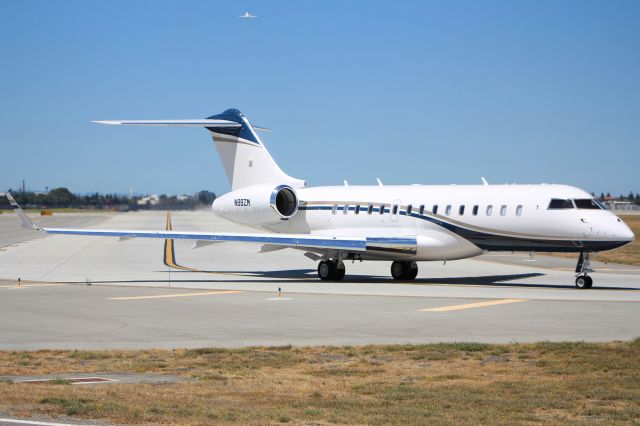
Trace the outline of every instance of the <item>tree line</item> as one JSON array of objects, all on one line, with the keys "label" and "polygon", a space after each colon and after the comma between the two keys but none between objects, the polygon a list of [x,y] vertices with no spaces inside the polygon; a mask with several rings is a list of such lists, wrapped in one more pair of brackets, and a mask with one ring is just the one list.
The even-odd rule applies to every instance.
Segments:
[{"label": "tree line", "polygon": [[621,195],[617,196],[613,196],[609,193],[601,193],[598,199],[601,201],[627,201],[635,204],[640,206],[640,193],[634,193],[631,190],[627,196]]},{"label": "tree line", "polygon": [[[137,195],[133,197],[115,194],[103,194],[97,193],[82,195],[73,193],[66,188],[62,187],[53,189],[45,193],[7,190],[22,207],[39,209],[54,208],[104,209],[132,210],[141,209],[159,209],[176,208],[189,209],[198,207],[202,205],[210,205],[216,197],[214,193],[206,190],[200,191],[184,199],[180,199],[176,196],[159,195],[156,205],[150,203],[141,205],[137,202],[143,198]],[[5,197],[0,197],[0,209],[9,209],[9,204]]]}]

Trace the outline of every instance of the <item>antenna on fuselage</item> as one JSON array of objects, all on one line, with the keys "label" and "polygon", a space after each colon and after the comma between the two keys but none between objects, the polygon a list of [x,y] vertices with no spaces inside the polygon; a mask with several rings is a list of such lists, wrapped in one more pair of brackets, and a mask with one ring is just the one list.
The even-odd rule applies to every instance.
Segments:
[{"label": "antenna on fuselage", "polygon": [[486,177],[481,177],[481,179],[483,183],[484,186],[488,186],[489,184],[485,178]]},{"label": "antenna on fuselage", "polygon": [[376,179],[378,186],[383,186],[383,185],[382,181],[378,178],[376,178]]}]

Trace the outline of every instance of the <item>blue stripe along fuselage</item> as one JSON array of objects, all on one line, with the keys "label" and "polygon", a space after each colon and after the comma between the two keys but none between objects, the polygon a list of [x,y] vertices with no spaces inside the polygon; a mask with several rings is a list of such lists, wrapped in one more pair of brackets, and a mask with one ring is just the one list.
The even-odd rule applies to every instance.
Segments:
[{"label": "blue stripe along fuselage", "polygon": [[[629,241],[618,241],[614,240],[604,241],[576,240],[557,240],[507,236],[477,231],[447,222],[431,216],[408,212],[398,209],[398,215],[409,216],[416,219],[428,221],[444,228],[466,239],[483,250],[496,251],[540,251],[567,252],[600,251],[613,249],[625,245]],[[300,206],[299,210],[333,210],[333,205],[321,205],[319,206]],[[368,204],[367,207],[361,207],[360,212],[368,213]],[[372,212],[380,214],[380,207],[374,207]],[[344,211],[344,207],[338,204],[336,211]],[[391,208],[384,208],[383,213],[391,213]],[[355,206],[349,206],[347,211],[355,211]]]}]

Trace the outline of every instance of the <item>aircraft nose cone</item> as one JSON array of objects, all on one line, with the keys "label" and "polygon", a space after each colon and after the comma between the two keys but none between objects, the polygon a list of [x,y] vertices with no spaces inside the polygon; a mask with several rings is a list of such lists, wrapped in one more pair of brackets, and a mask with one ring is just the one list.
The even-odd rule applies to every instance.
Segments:
[{"label": "aircraft nose cone", "polygon": [[627,241],[632,241],[636,238],[633,232],[623,221],[619,219],[620,220],[618,233],[621,239]]}]

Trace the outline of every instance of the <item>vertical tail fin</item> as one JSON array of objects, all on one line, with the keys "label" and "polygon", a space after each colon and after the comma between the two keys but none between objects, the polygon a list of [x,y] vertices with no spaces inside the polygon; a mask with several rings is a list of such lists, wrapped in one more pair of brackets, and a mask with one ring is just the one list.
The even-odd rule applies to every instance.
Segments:
[{"label": "vertical tail fin", "polygon": [[297,188],[305,186],[305,182],[287,175],[280,168],[273,159],[246,117],[236,109],[228,109],[222,113],[205,119],[187,120],[117,120],[95,121],[102,124],[129,125],[184,126],[203,126],[210,132],[222,161],[224,168],[233,190],[248,186],[259,184],[284,184]]},{"label": "vertical tail fin", "polygon": [[233,190],[247,186],[266,183],[285,184],[295,187],[301,187],[305,185],[304,181],[290,177],[282,171],[273,159],[248,120],[238,109],[228,109],[222,113],[208,118],[212,120],[220,120],[237,123],[241,126],[236,128],[213,126],[206,126],[211,134],[222,161]]}]

